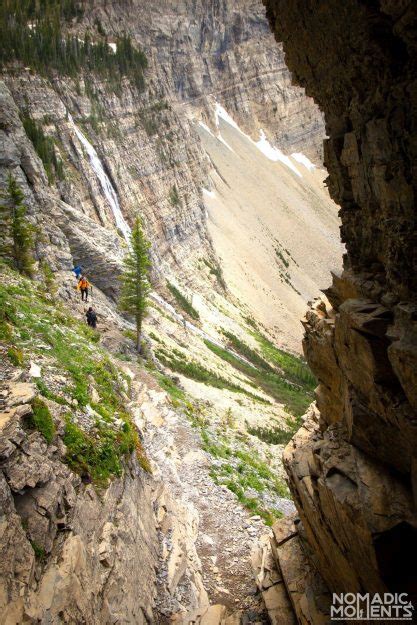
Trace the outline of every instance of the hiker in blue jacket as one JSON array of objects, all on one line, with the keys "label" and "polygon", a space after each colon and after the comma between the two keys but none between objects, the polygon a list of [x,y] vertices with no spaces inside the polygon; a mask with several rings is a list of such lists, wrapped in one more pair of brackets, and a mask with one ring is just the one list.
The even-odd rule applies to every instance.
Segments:
[{"label": "hiker in blue jacket", "polygon": [[78,266],[73,267],[72,272],[74,272],[75,275],[76,277],[78,281],[82,274],[82,268],[80,265],[76,265]]}]

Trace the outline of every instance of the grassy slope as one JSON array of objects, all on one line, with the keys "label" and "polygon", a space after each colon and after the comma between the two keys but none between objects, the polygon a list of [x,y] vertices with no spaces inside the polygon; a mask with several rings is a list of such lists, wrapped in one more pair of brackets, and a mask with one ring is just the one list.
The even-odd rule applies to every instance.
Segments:
[{"label": "grassy slope", "polygon": [[314,400],[313,391],[316,383],[305,362],[298,357],[277,348],[258,332],[256,334],[262,349],[262,356],[248,346],[240,339],[229,332],[225,332],[229,345],[248,362],[243,361],[227,349],[222,348],[206,340],[205,344],[211,351],[234,367],[248,378],[260,389],[280,403],[284,404],[288,412],[294,416],[299,417],[304,414],[308,406]]},{"label": "grassy slope", "polygon": [[249,511],[262,517],[267,525],[272,525],[274,521],[283,515],[272,503],[278,497],[290,498],[290,494],[286,484],[277,474],[264,454],[251,445],[248,436],[244,433],[236,429],[231,411],[227,411],[220,420],[213,422],[213,415],[209,413],[203,404],[192,401],[171,379],[160,375],[160,382],[170,396],[176,409],[182,410],[193,426],[200,434],[203,448],[212,458],[210,474],[215,483],[225,485]]},{"label": "grassy slope", "polygon": [[[29,358],[41,363],[43,377],[36,380],[41,395],[64,407],[66,425],[64,439],[67,448],[66,461],[75,470],[90,477],[96,484],[104,485],[111,476],[120,476],[123,470],[123,458],[136,450],[138,458],[144,468],[150,469],[141,447],[137,431],[125,406],[126,400],[127,380],[108,355],[97,343],[99,337],[95,332],[69,315],[62,304],[45,298],[43,286],[23,278],[0,264],[0,341],[7,345],[10,358],[13,364],[17,364],[14,355],[18,352],[21,365],[28,364]],[[54,431],[41,400],[37,400],[31,425],[39,430],[49,442],[53,439]],[[80,426],[89,420],[88,428]]]}]

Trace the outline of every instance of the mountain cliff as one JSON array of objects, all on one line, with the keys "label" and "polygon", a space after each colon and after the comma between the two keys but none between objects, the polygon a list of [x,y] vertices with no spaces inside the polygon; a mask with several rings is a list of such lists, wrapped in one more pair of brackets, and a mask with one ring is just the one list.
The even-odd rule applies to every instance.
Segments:
[{"label": "mountain cliff", "polygon": [[[153,244],[154,266],[158,274],[171,265],[184,266],[184,260],[209,245],[201,189],[206,183],[211,165],[201,145],[193,120],[201,119],[213,127],[216,100],[220,101],[246,132],[257,138],[261,127],[286,153],[301,151],[319,163],[323,126],[317,108],[298,88],[292,87],[281,50],[271,46],[272,38],[258,2],[242,2],[235,8],[229,3],[150,3],[132,2],[120,4],[107,2],[83,6],[82,16],[64,21],[61,36],[69,33],[81,42],[87,33],[96,46],[105,39],[111,45],[121,33],[127,33],[144,50],[147,60],[145,87],[139,90],[126,79],[116,93],[100,74],[86,71],[67,77],[46,67],[48,76],[40,75],[28,66],[18,71],[8,70],[3,76],[21,116],[34,121],[53,142],[56,156],[63,163],[63,176],[46,189],[44,176],[31,165],[26,175],[40,195],[49,196],[49,204],[61,215],[59,220],[73,258],[94,275],[97,285],[112,290],[114,283],[103,277],[99,266],[106,262],[117,263],[117,241],[107,231],[117,231],[117,224],[111,207],[91,164],[91,159],[68,116],[68,112],[94,147],[113,186],[124,218],[129,222],[137,211],[143,215],[149,237]],[[23,149],[28,154],[33,149],[29,142]]]},{"label": "mountain cliff", "polygon": [[[1,349],[5,364],[2,373],[0,452],[4,535],[1,604],[7,623],[44,622],[209,623],[263,622],[268,617],[254,588],[248,557],[253,542],[279,517],[293,511],[279,453],[313,398],[315,379],[300,354],[301,316],[307,302],[328,285],[330,272],[339,270],[341,258],[336,207],[326,192],[321,146],[324,130],[321,112],[303,90],[292,85],[281,47],[275,44],[260,3],[253,0],[76,3],[72,0],[35,4],[8,0],[0,10],[5,36],[0,45],[0,179],[3,190],[12,174],[22,191],[35,238],[35,281],[27,281],[2,265]],[[145,325],[146,359],[138,361],[132,338],[133,324],[117,310],[119,278],[135,215],[140,214],[151,248],[153,293]],[[93,285],[92,301],[97,310],[99,333],[89,333],[82,323],[86,309],[78,299],[71,268],[80,263]]]},{"label": "mountain cliff", "polygon": [[[358,611],[334,604],[339,610],[337,617],[388,620],[400,617],[415,621],[416,583],[413,562],[416,549],[415,428],[416,411],[415,380],[416,347],[415,316],[415,207],[416,177],[413,165],[416,100],[415,28],[417,15],[415,2],[382,2],[378,3],[344,2],[311,3],[265,0],[271,26],[284,46],[288,63],[296,78],[323,108],[326,121],[325,162],[329,170],[329,192],[341,207],[342,237],[347,249],[342,276],[333,276],[332,286],[326,291],[330,302],[316,302],[305,317],[304,354],[320,382],[316,391],[317,409],[310,410],[302,427],[285,449],[284,462],[297,511],[293,521],[275,525],[272,546],[273,557],[281,573],[277,573],[277,597],[287,597],[288,618],[303,623],[331,623],[331,593],[360,593]],[[403,603],[397,610],[386,605],[385,593],[404,592]],[[373,611],[361,597],[383,604],[382,609]]]}]

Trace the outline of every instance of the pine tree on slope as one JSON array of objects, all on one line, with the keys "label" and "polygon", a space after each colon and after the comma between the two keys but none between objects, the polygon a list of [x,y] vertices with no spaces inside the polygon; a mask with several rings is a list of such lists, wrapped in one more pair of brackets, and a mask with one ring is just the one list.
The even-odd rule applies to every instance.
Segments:
[{"label": "pine tree on slope", "polygon": [[15,178],[9,173],[6,190],[2,194],[3,201],[0,205],[0,257],[15,268],[21,273],[29,277],[33,275],[33,266],[34,262],[33,253],[34,244],[33,239],[34,228],[26,218],[26,208],[23,202],[25,196]]},{"label": "pine tree on slope", "polygon": [[135,222],[131,236],[131,247],[124,260],[124,269],[121,276],[122,285],[119,303],[119,308],[123,311],[128,313],[135,318],[137,349],[140,354],[141,350],[142,328],[143,321],[148,305],[148,295],[150,291],[149,274],[150,263],[149,254],[150,243],[145,237],[139,216]]}]

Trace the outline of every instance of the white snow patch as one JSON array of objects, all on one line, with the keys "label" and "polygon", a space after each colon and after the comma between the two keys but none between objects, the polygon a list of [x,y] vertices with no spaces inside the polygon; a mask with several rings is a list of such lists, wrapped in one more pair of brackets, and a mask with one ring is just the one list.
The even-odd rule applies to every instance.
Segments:
[{"label": "white snow patch", "polygon": [[108,42],[109,47],[111,48],[114,53],[116,53],[117,49],[117,44],[115,43],[110,42],[109,44]]},{"label": "white snow patch", "polygon": [[298,162],[303,165],[310,171],[314,170],[317,167],[302,153],[293,153],[292,152],[291,157]]},{"label": "white snow patch", "polygon": [[300,177],[302,177],[302,175],[295,166],[292,162],[290,158],[284,154],[281,150],[271,145],[267,139],[265,133],[261,128],[260,133],[260,137],[259,141],[255,144],[260,151],[270,160],[275,162],[280,161],[293,171]]},{"label": "white snow patch", "polygon": [[223,120],[243,134],[236,122],[233,119],[221,105],[217,102],[216,101],[215,108],[215,119],[217,127],[219,127],[219,118],[223,119]]},{"label": "white snow patch", "polygon": [[[279,149],[270,144],[266,137],[265,133],[261,128],[260,133],[260,138],[258,142],[254,142],[247,134],[243,132],[234,120],[220,104],[216,101],[214,114],[217,127],[219,127],[219,120],[220,118],[237,130],[254,145],[270,160],[275,162],[279,161],[286,165],[290,169],[298,176],[302,178],[302,174],[300,172],[288,156],[287,156]],[[225,142],[219,133],[218,137],[227,147],[233,151],[231,147]],[[310,163],[310,166],[314,166],[305,156],[300,153],[300,156]],[[307,163],[303,161],[303,164],[307,167]]]},{"label": "white snow patch", "polygon": [[208,133],[212,136],[215,137],[215,136],[208,126],[203,122],[201,120],[198,122],[201,127]]},{"label": "white snow patch", "polygon": [[215,198],[216,196],[215,192],[213,191],[211,191],[205,188],[202,189],[203,194],[211,198]]}]

